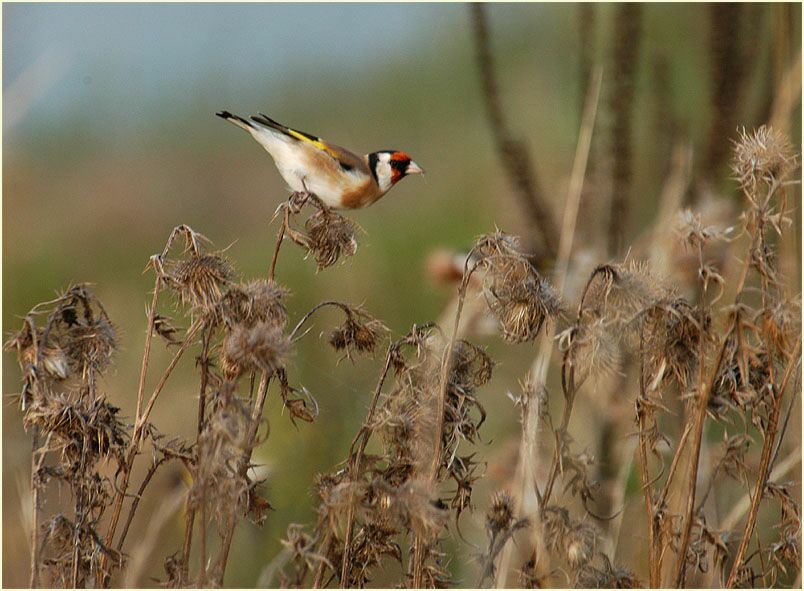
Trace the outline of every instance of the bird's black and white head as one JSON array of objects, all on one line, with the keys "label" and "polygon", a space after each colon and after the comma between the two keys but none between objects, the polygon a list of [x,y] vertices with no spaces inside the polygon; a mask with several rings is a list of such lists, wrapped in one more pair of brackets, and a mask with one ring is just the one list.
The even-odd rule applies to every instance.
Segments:
[{"label": "bird's black and white head", "polygon": [[423,174],[424,170],[411,159],[409,155],[404,152],[396,150],[382,150],[368,155],[368,163],[371,172],[383,193],[386,192],[403,178],[408,175],[415,174]]}]

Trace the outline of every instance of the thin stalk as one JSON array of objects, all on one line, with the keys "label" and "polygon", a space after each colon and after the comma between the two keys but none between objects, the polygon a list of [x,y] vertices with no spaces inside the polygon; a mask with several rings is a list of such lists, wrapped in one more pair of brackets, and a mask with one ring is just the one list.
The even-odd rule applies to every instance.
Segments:
[{"label": "thin stalk", "polygon": [[[326,565],[326,561],[320,560],[315,573],[312,588],[316,589],[320,588],[323,580],[323,576]],[[331,533],[328,529],[320,547],[322,549],[321,556],[326,556],[328,555],[331,542]]]},{"label": "thin stalk", "polygon": [[[199,401],[196,442],[203,431],[205,418],[206,394],[206,390],[208,382],[209,361],[208,357],[211,337],[211,331],[202,334],[202,351],[200,360],[202,369],[201,381],[199,389]],[[195,516],[195,506],[189,503],[185,519],[185,531],[182,549],[182,553],[181,574],[180,579],[183,585],[189,576],[189,560],[191,548]],[[202,554],[202,563],[206,559]]]},{"label": "thin stalk", "polygon": [[29,588],[39,588],[39,497],[38,472],[41,465],[44,454],[40,454],[38,462],[37,456],[39,437],[39,427],[34,427],[32,442],[31,469],[32,511],[33,517],[33,526],[31,534],[31,554]]},{"label": "thin stalk", "polygon": [[[649,531],[648,562],[649,566],[650,588],[659,588],[660,571],[656,554],[656,522],[652,497],[652,488],[648,463],[648,449],[646,417],[646,409],[638,409],[639,442],[640,466],[641,470],[642,486]],[[643,351],[644,343],[644,322],[640,332],[640,373],[639,377],[640,399],[647,401],[647,395],[645,382],[644,359]]]},{"label": "thin stalk", "polygon": [[[350,453],[358,438],[361,438],[358,449],[350,464],[350,481],[354,482],[360,471],[363,455],[369,438],[371,434],[371,425],[384,382],[390,369],[392,348],[389,348],[381,375],[375,388],[370,405],[369,411],[363,426],[351,446]],[[340,584],[341,588],[348,588],[348,575],[351,565],[351,539],[354,520],[354,504],[349,502],[342,560]],[[323,560],[319,566],[319,570],[323,573]],[[316,579],[320,578],[317,570]]]},{"label": "thin stalk", "polygon": [[284,205],[284,212],[283,221],[277,236],[277,239],[269,271],[269,279],[273,280],[275,276],[275,272],[279,253],[287,227],[289,223],[289,211],[287,205]]},{"label": "thin stalk", "polygon": [[[561,292],[566,277],[574,239],[580,202],[586,173],[602,83],[602,68],[596,67],[590,75],[567,196],[559,240],[557,260],[553,279],[557,292]],[[530,458],[534,457],[537,442],[538,416],[529,406],[522,428],[523,432],[521,439],[517,487],[523,490],[517,497],[517,512],[521,511],[527,498],[532,484],[538,505],[542,504],[542,497],[532,470],[528,469]],[[545,384],[552,348],[552,331],[546,330],[540,337],[537,357],[531,371],[535,384]],[[495,583],[495,588],[503,586],[511,558],[511,544],[503,548]]]},{"label": "thin stalk", "polygon": [[[121,514],[123,502],[126,495],[134,461],[139,451],[139,446],[144,426],[147,422],[148,418],[159,395],[176,365],[191,343],[196,333],[202,325],[202,321],[196,320],[188,331],[183,342],[166,369],[150,398],[149,402],[144,411],[135,424],[134,432],[128,446],[127,459],[123,471],[123,480],[116,495],[109,527],[104,543],[107,547],[111,546]],[[99,571],[105,585],[107,577],[104,573],[108,559],[105,554],[100,558]]]},{"label": "thin stalk", "polygon": [[149,362],[152,339],[154,331],[158,298],[161,286],[162,274],[157,272],[155,282],[148,318],[148,326],[146,334],[137,394],[137,403],[135,415],[136,420],[139,421],[142,410],[145,383]]},{"label": "thin stalk", "polygon": [[756,483],[744,531],[726,584],[726,588],[733,588],[755,527],[760,503],[767,483],[770,466],[771,454],[775,440],[783,395],[793,371],[799,362],[798,358],[801,351],[801,341],[799,340],[785,370],[774,404],[764,441]]},{"label": "thin stalk", "polygon": [[131,508],[129,512],[116,547],[117,552],[121,552],[125,539],[127,535],[135,513],[138,506],[141,500],[145,490],[162,461],[154,461],[151,467],[150,467],[137,492],[133,499]]},{"label": "thin stalk", "polygon": [[[239,462],[237,473],[240,478],[245,478],[250,462],[266,399],[270,377],[269,372],[263,371],[261,377],[256,398],[253,404],[249,427],[246,438],[246,443]],[[223,539],[216,567],[216,585],[222,586],[230,549],[235,528],[235,519],[236,507],[231,513],[226,533]]]},{"label": "thin stalk", "polygon": [[707,405],[722,362],[724,357],[728,340],[736,325],[735,319],[724,337],[718,357],[712,369],[710,379],[704,384],[703,379],[704,371],[702,366],[700,371],[701,381],[696,411],[691,428],[693,434],[691,464],[688,482],[689,489],[683,522],[681,543],[679,547],[675,578],[676,586],[680,586],[685,576],[686,558],[686,551],[689,544],[692,525],[692,517],[695,504],[695,496],[702,438]]}]

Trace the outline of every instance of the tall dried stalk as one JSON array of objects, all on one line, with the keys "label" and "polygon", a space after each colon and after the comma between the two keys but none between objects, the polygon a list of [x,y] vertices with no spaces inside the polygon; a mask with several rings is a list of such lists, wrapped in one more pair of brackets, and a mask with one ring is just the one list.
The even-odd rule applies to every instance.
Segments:
[{"label": "tall dried stalk", "polygon": [[541,258],[551,258],[555,256],[557,245],[552,213],[542,190],[535,170],[531,163],[530,153],[527,146],[523,141],[515,140],[511,134],[500,97],[495,67],[490,47],[489,28],[485,5],[481,3],[472,3],[470,7],[476,51],[487,115],[497,147],[497,151],[510,182],[515,188],[523,210],[529,221],[530,230],[534,235],[539,234],[542,248]]},{"label": "tall dried stalk", "polygon": [[613,157],[612,172],[612,189],[608,239],[608,251],[612,257],[621,252],[627,227],[633,171],[633,130],[635,91],[640,57],[641,18],[642,5],[629,3],[616,7],[613,35],[612,69],[609,105],[613,118],[611,133],[611,148]]}]

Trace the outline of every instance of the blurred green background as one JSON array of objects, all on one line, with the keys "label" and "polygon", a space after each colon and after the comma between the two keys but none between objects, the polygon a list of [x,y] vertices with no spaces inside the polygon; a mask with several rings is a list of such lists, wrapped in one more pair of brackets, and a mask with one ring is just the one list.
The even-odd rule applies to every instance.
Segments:
[{"label": "blurred green background", "polygon": [[[522,231],[521,210],[500,167],[483,108],[468,10],[464,5],[348,4],[327,5],[3,4],[3,330],[7,335],[31,306],[75,282],[91,282],[122,334],[122,347],[103,387],[128,418],[132,415],[152,276],[142,273],[150,255],[161,250],[172,227],[184,222],[225,248],[245,278],[260,276],[269,264],[275,236],[270,217],[287,192],[268,155],[246,135],[214,116],[221,108],[245,115],[260,112],[360,152],[392,147],[409,152],[427,171],[427,178],[409,178],[375,206],[349,215],[364,228],[357,254],[347,262],[319,273],[293,244],[280,257],[277,277],[292,290],[291,322],[323,298],[361,303],[400,336],[414,323],[436,319],[452,292],[429,281],[423,269],[427,256],[436,248],[466,249],[476,235],[493,230]],[[268,401],[271,436],[256,455],[268,472],[267,495],[275,510],[261,529],[244,523],[237,528],[226,585],[253,587],[263,567],[276,555],[288,524],[314,520],[313,477],[341,461],[364,415],[381,359],[340,362],[319,336],[337,317],[324,312],[294,355],[288,373],[315,394],[322,411],[316,423],[293,426],[275,398]],[[580,70],[578,6],[568,4],[544,5],[498,4],[488,8],[502,97],[514,132],[530,145],[534,165],[556,214],[560,214],[577,138],[583,92]],[[656,138],[657,106],[666,100],[683,135],[702,148],[710,115],[709,13],[705,5],[645,5],[636,93],[634,207],[628,232],[629,240],[654,215],[669,152],[667,140]],[[3,410],[3,586],[26,585],[28,554],[25,526],[30,449],[17,406],[6,398]],[[517,386],[535,352],[531,345],[508,347],[494,380],[479,393],[490,415],[480,456],[493,465],[518,438],[517,413],[504,394]],[[753,73],[740,104],[741,125],[757,124],[767,107],[773,78],[771,37],[761,33],[777,26],[774,5],[744,13],[742,43],[750,44]],[[194,431],[196,402],[190,364],[184,364],[158,403],[153,419],[163,433],[189,435]],[[604,131],[612,6],[598,6],[592,59],[605,67],[599,126]],[[164,530],[148,564],[148,576],[161,576],[164,557],[180,548],[182,523],[178,515]],[[3,355],[3,394],[15,393],[20,375],[14,358]],[[580,231],[594,232],[602,206],[591,202],[581,211]],[[464,518],[468,540],[482,545],[482,511]],[[162,472],[151,486],[166,490],[182,476],[177,465]],[[477,550],[463,544],[450,565],[460,582],[462,566]],[[130,540],[142,533],[155,506],[144,503]],[[800,39],[800,7],[792,7],[791,38]],[[658,62],[666,64],[669,79],[661,87],[654,76]],[[484,509],[491,484],[478,487],[476,503]],[[497,338],[483,340],[493,356],[502,349]]]}]

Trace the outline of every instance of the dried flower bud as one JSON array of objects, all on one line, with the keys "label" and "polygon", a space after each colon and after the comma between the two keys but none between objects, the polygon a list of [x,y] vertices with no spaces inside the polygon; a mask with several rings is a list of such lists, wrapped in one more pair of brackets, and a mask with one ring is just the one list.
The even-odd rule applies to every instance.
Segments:
[{"label": "dried flower bud", "polygon": [[721,230],[715,226],[705,226],[703,222],[701,213],[695,213],[688,208],[678,213],[676,224],[676,232],[683,242],[693,248],[698,248],[704,246],[711,241],[723,241],[728,240],[728,234],[732,231],[732,227],[725,228]]},{"label": "dried flower bud", "polygon": [[485,351],[465,340],[456,341],[453,351],[453,358],[451,372],[449,381],[452,386],[465,390],[470,390],[482,386],[491,379],[495,363]]},{"label": "dried flower bud", "polygon": [[64,338],[65,346],[69,360],[80,374],[90,368],[96,371],[103,371],[109,364],[113,355],[117,348],[117,332],[115,327],[104,313],[88,320],[82,319],[71,326],[67,331]]},{"label": "dried flower bud", "polygon": [[346,312],[346,318],[343,324],[332,331],[329,338],[330,345],[337,351],[345,350],[346,357],[351,359],[352,349],[362,353],[374,351],[384,334],[390,331],[381,321],[375,319],[359,308],[349,308]]},{"label": "dried flower bud", "polygon": [[492,498],[491,503],[486,515],[486,525],[492,536],[496,536],[499,532],[507,530],[512,526],[514,515],[514,504],[512,499],[507,491],[501,491],[494,494]]}]

